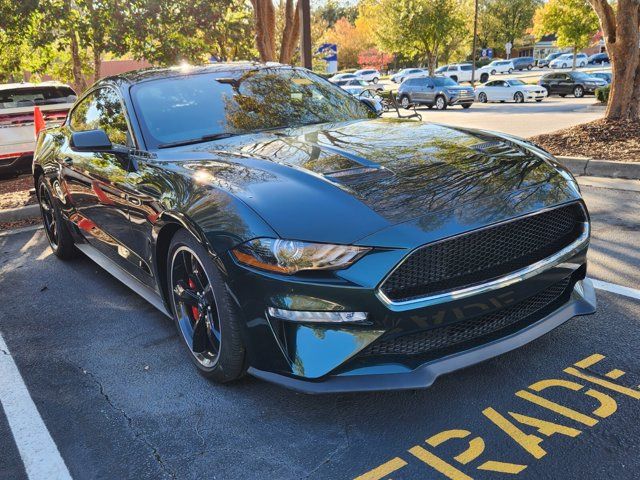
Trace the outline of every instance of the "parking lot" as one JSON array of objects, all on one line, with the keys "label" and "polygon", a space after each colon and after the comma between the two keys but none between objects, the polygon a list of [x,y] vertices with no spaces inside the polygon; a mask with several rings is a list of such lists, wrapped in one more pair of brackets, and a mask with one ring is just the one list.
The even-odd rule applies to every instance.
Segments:
[{"label": "parking lot", "polygon": [[[597,102],[593,96],[580,98],[551,96],[538,103],[533,102],[520,104],[510,103],[492,103],[484,104],[477,102],[468,109],[456,106],[440,111],[422,106],[416,109],[425,121],[498,131],[525,137],[546,133],[601,118],[605,108],[593,105]],[[397,113],[393,111],[384,114],[385,117],[396,117]],[[409,115],[411,111],[400,108],[400,115]]]},{"label": "parking lot", "polygon": [[[597,314],[576,318],[529,345],[482,364],[440,378],[429,390],[311,397],[287,391],[250,377],[230,386],[216,386],[201,378],[192,366],[171,322],[86,258],[63,264],[50,254],[42,229],[1,236],[0,297],[4,314],[0,339],[0,371],[4,379],[0,423],[0,479],[27,479],[26,470],[51,473],[46,478],[93,478],[340,479],[394,479],[541,478],[637,479],[640,466],[640,369],[637,362],[640,355],[640,299],[637,291],[618,288],[640,286],[640,222],[637,215],[640,195],[634,183],[627,181],[610,188],[582,187],[594,222],[588,275],[599,281]],[[21,373],[10,376],[14,362]],[[29,395],[38,411],[29,410]]]}]

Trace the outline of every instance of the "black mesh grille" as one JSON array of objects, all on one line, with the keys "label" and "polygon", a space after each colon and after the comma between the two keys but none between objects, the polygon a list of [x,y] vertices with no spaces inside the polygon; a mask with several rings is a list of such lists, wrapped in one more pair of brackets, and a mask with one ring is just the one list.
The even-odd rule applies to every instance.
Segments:
[{"label": "black mesh grille", "polygon": [[525,267],[552,255],[577,239],[583,230],[582,224],[585,219],[583,210],[579,204],[572,204],[458,236],[422,247],[411,254],[380,287],[382,291],[391,301],[406,301],[441,292],[489,281]]},{"label": "black mesh grille", "polygon": [[376,355],[399,354],[405,355],[426,354],[445,349],[471,341],[476,341],[481,338],[495,333],[526,320],[532,323],[539,318],[536,313],[557,302],[567,290],[571,277],[567,277],[566,279],[511,307],[447,326],[405,335],[390,339],[382,339],[374,343],[363,350],[362,355]]}]

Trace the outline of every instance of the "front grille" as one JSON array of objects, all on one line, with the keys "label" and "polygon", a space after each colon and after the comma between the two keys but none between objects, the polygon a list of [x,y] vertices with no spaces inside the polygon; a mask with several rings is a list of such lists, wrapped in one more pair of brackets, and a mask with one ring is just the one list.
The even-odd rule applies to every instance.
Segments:
[{"label": "front grille", "polygon": [[556,307],[571,281],[570,276],[562,281],[510,307],[471,319],[442,327],[405,335],[390,339],[382,339],[372,344],[363,350],[361,354],[367,356],[397,354],[408,355],[429,354],[483,338],[517,325],[526,323],[530,324],[542,317],[536,313],[550,306]]},{"label": "front grille", "polygon": [[585,214],[580,204],[575,203],[461,235],[422,247],[410,254],[384,282],[380,289],[388,299],[394,302],[408,301],[435,294],[488,282],[531,265],[556,253],[576,240],[584,230]]}]

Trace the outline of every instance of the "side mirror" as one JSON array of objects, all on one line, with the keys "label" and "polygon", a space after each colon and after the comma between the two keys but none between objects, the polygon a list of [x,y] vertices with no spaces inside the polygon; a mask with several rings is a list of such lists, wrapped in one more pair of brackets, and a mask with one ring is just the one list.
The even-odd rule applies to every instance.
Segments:
[{"label": "side mirror", "polygon": [[358,99],[377,116],[381,116],[383,112],[383,110],[382,105],[378,102],[377,102],[370,98],[369,98],[362,97]]},{"label": "side mirror", "polygon": [[98,129],[96,130],[81,131],[72,133],[70,142],[70,146],[73,150],[80,151],[113,151],[113,146],[108,136],[104,130]]}]

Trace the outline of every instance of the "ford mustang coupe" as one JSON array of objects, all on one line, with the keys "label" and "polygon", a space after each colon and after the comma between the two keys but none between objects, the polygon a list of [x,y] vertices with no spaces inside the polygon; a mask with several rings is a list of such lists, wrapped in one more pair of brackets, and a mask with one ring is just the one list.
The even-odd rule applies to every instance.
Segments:
[{"label": "ford mustang coupe", "polygon": [[33,170],[45,229],[53,252],[63,260],[81,251],[175,320],[180,337],[199,372],[218,382],[229,382],[247,373],[302,392],[330,392],[417,388],[430,386],[438,376],[512,350],[552,330],[574,316],[595,312],[594,288],[585,276],[591,223],[575,179],[545,151],[525,141],[510,136],[394,118],[382,119],[351,95],[305,69],[284,66],[242,63],[187,68],[143,70],[101,80],[79,98],[63,125],[39,132]]}]

